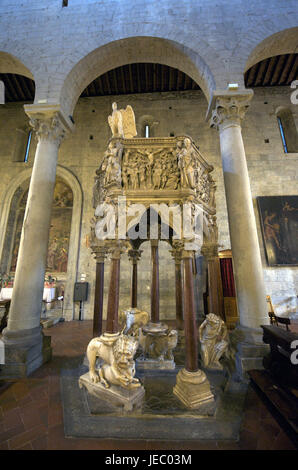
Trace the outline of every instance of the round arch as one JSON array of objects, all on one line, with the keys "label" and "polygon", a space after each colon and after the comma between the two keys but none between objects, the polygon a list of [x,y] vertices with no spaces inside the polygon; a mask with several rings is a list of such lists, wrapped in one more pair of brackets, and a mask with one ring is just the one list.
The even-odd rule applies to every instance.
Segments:
[{"label": "round arch", "polygon": [[142,62],[161,63],[180,70],[187,74],[199,85],[208,102],[213,91],[216,87],[215,80],[209,67],[206,63],[199,55],[189,48],[171,40],[154,37],[141,36],[139,37],[131,37],[111,42],[100,47],[89,53],[76,64],[67,76],[62,87],[59,99],[61,105],[67,115],[72,115],[74,108],[79,97],[84,88],[97,77],[113,69],[126,64]]},{"label": "round arch", "polygon": [[2,51],[0,51],[0,73],[10,73],[22,75],[33,80],[34,80],[34,76],[33,75],[27,66],[25,66],[21,60],[20,60],[15,56],[9,53]]},{"label": "round arch", "polygon": [[[65,287],[63,314],[66,320],[72,320],[74,316],[73,291],[77,276],[77,272],[79,253],[80,231],[83,203],[83,195],[81,186],[76,176],[68,169],[58,164],[57,169],[57,177],[60,177],[71,189],[73,193],[73,204],[69,244],[69,253],[67,265],[67,279]],[[3,259],[3,252],[5,248],[5,237],[8,225],[10,211],[15,194],[20,187],[24,188],[29,185],[32,171],[31,167],[22,172],[10,182],[7,190],[3,199],[0,218],[0,225],[1,229],[0,236],[0,259]]]},{"label": "round arch", "polygon": [[256,46],[250,53],[247,59],[244,72],[245,72],[254,65],[259,62],[270,57],[278,55],[296,53],[297,47],[298,27],[293,27],[275,33],[267,37],[258,44]]}]

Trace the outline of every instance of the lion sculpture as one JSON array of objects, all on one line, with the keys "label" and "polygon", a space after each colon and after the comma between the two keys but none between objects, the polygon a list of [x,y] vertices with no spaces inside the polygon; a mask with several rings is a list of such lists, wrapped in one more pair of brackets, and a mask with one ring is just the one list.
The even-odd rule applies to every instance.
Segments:
[{"label": "lion sculpture", "polygon": [[[87,350],[87,356],[89,363],[89,372],[90,378],[93,383],[101,383],[105,388],[109,388],[113,384],[128,389],[136,388],[141,386],[139,379],[134,378],[135,372],[135,363],[133,359],[139,344],[133,337],[129,337],[123,334],[121,334],[114,339],[106,335],[92,339],[88,345]],[[102,358],[103,363],[96,373],[96,357]]]}]

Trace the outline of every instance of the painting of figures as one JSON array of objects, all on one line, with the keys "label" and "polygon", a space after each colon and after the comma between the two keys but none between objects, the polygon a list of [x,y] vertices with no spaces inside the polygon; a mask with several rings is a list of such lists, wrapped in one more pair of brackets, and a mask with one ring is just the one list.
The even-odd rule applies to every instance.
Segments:
[{"label": "painting of figures", "polygon": [[298,196],[266,196],[262,197],[257,197],[259,211],[263,238],[265,247],[266,258],[269,266],[294,265],[298,265]]}]

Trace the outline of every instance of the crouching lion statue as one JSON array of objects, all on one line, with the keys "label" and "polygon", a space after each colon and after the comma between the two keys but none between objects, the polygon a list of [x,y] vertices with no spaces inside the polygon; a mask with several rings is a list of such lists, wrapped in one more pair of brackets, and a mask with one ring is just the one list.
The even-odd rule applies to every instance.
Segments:
[{"label": "crouching lion statue", "polygon": [[[99,337],[93,338],[89,343],[87,349],[87,356],[89,363],[89,372],[90,378],[93,383],[99,383],[103,384],[105,388],[109,388],[113,384],[128,389],[136,388],[141,386],[139,379],[134,378],[135,372],[135,363],[133,359],[135,353],[138,347],[138,343],[134,338],[121,334],[117,336],[105,334]],[[103,363],[96,373],[96,357],[102,358]]]}]

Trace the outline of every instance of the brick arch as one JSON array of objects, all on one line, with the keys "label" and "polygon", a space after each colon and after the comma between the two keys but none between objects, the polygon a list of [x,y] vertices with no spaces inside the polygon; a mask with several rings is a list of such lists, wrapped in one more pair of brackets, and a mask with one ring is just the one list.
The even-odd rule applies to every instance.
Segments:
[{"label": "brick arch", "polygon": [[149,37],[142,36],[138,37],[132,37],[111,42],[100,47],[94,50],[81,59],[72,69],[67,76],[62,87],[59,99],[60,104],[67,115],[72,114],[77,101],[84,88],[97,77],[117,67],[131,63],[142,62],[161,63],[179,69],[191,77],[200,86],[208,101],[213,91],[216,87],[215,80],[209,67],[203,59],[195,52],[189,48],[171,40],[154,37]]},{"label": "brick arch", "polygon": [[252,49],[248,50],[249,54],[243,57],[247,59],[246,62],[244,72],[245,72],[254,65],[259,62],[270,57],[277,56],[275,55],[289,54],[297,52],[298,42],[297,38],[298,36],[298,27],[292,27],[276,32],[273,34],[269,35],[262,40]]}]

